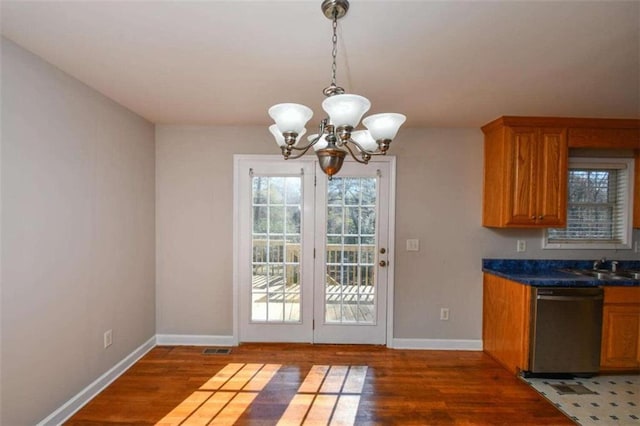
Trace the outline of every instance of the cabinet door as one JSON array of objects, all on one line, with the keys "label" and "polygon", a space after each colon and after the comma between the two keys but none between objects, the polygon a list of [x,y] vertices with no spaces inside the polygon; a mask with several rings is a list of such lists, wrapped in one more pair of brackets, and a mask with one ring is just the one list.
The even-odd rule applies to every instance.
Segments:
[{"label": "cabinet door", "polygon": [[482,324],[483,344],[483,350],[503,365],[515,375],[520,371],[529,369],[530,314],[530,287],[486,272],[483,276],[483,320]]},{"label": "cabinet door", "polygon": [[505,202],[507,225],[530,225],[535,224],[536,187],[535,183],[538,151],[537,146],[536,128],[515,127],[509,129],[509,153],[508,158],[510,162],[507,168],[509,174],[506,181],[508,186]]},{"label": "cabinet door", "polygon": [[563,226],[566,222],[567,184],[567,173],[568,151],[566,129],[543,128],[539,130],[538,145],[537,178],[536,182],[537,188],[536,223],[543,226]]},{"label": "cabinet door", "polygon": [[625,304],[605,304],[603,312],[602,346],[601,355],[601,368],[606,369],[640,369],[640,309],[639,305]]},{"label": "cabinet door", "polygon": [[634,196],[634,213],[633,226],[636,228],[640,228],[640,149],[636,150],[635,161],[635,173]]}]

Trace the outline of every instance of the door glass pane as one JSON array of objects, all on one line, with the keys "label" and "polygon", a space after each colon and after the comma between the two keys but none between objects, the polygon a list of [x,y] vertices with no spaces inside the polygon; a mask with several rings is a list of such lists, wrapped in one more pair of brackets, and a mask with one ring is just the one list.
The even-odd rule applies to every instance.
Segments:
[{"label": "door glass pane", "polygon": [[339,178],[335,177],[327,183],[327,220],[325,300],[325,322],[335,324],[343,323],[350,324],[374,324],[376,316],[376,280],[374,274],[375,251],[377,178]]},{"label": "door glass pane", "polygon": [[300,305],[301,301],[300,280],[300,248],[302,179],[298,177],[252,177],[252,220],[253,224],[252,241],[252,293],[251,322],[299,323],[301,318]]}]

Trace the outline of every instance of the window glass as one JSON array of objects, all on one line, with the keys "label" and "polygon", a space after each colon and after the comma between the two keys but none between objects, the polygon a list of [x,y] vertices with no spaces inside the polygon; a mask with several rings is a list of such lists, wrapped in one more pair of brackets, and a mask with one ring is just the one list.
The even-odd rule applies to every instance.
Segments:
[{"label": "window glass", "polygon": [[566,228],[549,228],[545,236],[545,248],[626,248],[630,248],[630,221],[632,193],[631,188],[632,183],[630,177],[633,170],[633,159],[571,159],[568,178],[567,223]]}]

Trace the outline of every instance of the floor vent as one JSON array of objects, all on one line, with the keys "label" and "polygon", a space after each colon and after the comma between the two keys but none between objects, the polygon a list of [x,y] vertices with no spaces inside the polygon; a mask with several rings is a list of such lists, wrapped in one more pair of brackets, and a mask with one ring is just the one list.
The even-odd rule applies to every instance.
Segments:
[{"label": "floor vent", "polygon": [[595,394],[597,393],[590,390],[584,386],[579,384],[552,384],[551,387],[555,389],[560,395],[569,394],[581,395],[584,394]]},{"label": "floor vent", "polygon": [[208,355],[226,355],[231,353],[231,349],[229,348],[207,348],[203,350],[203,354]]}]

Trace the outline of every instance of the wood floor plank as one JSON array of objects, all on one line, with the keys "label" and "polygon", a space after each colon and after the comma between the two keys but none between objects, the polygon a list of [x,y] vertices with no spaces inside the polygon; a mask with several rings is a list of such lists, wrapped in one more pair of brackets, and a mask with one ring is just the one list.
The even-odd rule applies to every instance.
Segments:
[{"label": "wood floor plank", "polygon": [[301,425],[315,397],[313,394],[296,394],[282,416],[278,421],[277,426],[297,426]]},{"label": "wood floor plank", "polygon": [[[276,425],[289,412],[308,414],[303,401],[318,397],[325,376],[331,366],[350,366],[340,394],[323,395],[338,398],[332,416],[337,420],[345,413],[346,401],[341,407],[341,398],[347,395],[360,396],[353,425],[574,425],[569,419],[525,383],[510,373],[487,355],[478,351],[441,351],[395,350],[379,346],[353,345],[263,344],[245,344],[234,348],[230,355],[204,355],[200,347],[156,347],[67,421],[69,426],[94,425],[153,425],[165,420],[165,424],[184,421],[201,409],[211,404],[223,385],[247,364],[276,364],[281,365],[261,392],[233,391],[240,395],[236,405],[223,416],[216,414],[215,421],[239,425]],[[359,393],[346,393],[352,387],[350,374],[357,370],[356,366],[367,367]],[[303,383],[310,373],[316,377],[314,383],[306,387],[307,394],[303,394]],[[300,414],[297,419],[283,425],[300,424]],[[202,419],[209,415],[202,411]]]},{"label": "wood floor plank", "polygon": [[224,368],[212,377],[203,385],[201,387],[202,390],[218,390],[242,368],[245,366],[241,363],[230,363],[224,367]]},{"label": "wood floor plank", "polygon": [[233,425],[247,409],[255,398],[256,398],[257,394],[256,392],[238,392],[235,396],[217,416],[215,416],[209,424],[212,425],[222,425],[224,426]]},{"label": "wood floor plank", "polygon": [[326,425],[328,424],[334,409],[338,398],[336,395],[328,395],[319,394],[315,398],[303,423],[306,426],[311,426]]},{"label": "wood floor plank", "polygon": [[330,367],[330,369],[320,389],[320,393],[339,393],[341,390],[347,374],[348,370],[348,366],[342,366],[344,365],[336,366],[335,365]]},{"label": "wood floor plank", "polygon": [[221,387],[222,390],[230,390],[237,391],[243,389],[256,374],[265,364],[251,363],[252,364],[247,364],[241,369]]},{"label": "wood floor plank", "polygon": [[316,393],[320,388],[331,366],[325,365],[314,365],[306,376],[304,381],[301,385],[298,391],[300,393]]},{"label": "wood floor plank", "polygon": [[330,426],[349,426],[354,425],[360,399],[360,395],[340,395],[336,404],[335,410],[330,422]]},{"label": "wood floor plank", "polygon": [[208,425],[228,403],[237,394],[234,392],[219,391],[215,393],[208,399],[190,416],[180,425],[182,426],[199,426]]},{"label": "wood floor plank", "polygon": [[276,364],[265,364],[255,376],[244,386],[243,391],[253,391],[258,392],[262,391],[269,382],[277,372],[282,365]]},{"label": "wood floor plank", "polygon": [[366,366],[351,366],[348,373],[346,380],[344,384],[342,392],[344,393],[359,394],[361,393],[365,383],[367,368]]},{"label": "wood floor plank", "polygon": [[193,414],[207,399],[211,397],[212,392],[208,392],[196,391],[181,403],[166,416],[157,423],[160,426],[165,426],[178,425]]}]

